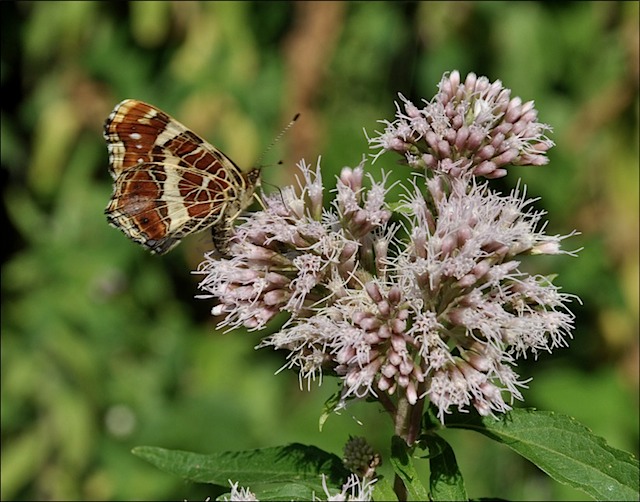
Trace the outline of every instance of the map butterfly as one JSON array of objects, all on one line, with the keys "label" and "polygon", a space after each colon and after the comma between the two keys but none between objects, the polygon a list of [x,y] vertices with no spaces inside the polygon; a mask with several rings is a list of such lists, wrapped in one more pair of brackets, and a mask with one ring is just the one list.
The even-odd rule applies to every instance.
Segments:
[{"label": "map butterfly", "polygon": [[164,112],[153,106],[137,100],[127,99],[118,104],[107,119],[103,128],[109,154],[109,171],[114,180],[113,194],[105,212],[109,223],[124,232],[128,237],[153,253],[164,254],[173,248],[187,235],[211,227],[214,246],[220,255],[226,255],[233,221],[249,205],[260,176],[259,168],[243,171],[223,153]]}]

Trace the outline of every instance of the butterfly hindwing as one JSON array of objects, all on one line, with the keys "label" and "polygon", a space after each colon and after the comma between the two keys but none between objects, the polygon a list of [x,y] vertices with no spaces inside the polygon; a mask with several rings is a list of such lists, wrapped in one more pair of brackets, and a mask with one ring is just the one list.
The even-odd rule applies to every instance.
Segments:
[{"label": "butterfly hindwing", "polygon": [[[110,164],[109,169],[114,181],[113,195],[105,211],[109,222],[121,230],[130,238],[155,253],[164,254],[177,244],[183,236],[208,228],[229,228],[233,219],[249,204],[259,177],[259,170],[255,169],[245,173],[224,154],[164,112],[148,104],[135,100],[125,100],[115,107],[105,123],[104,134],[108,147]],[[218,247],[225,242],[226,235],[213,240]]]}]

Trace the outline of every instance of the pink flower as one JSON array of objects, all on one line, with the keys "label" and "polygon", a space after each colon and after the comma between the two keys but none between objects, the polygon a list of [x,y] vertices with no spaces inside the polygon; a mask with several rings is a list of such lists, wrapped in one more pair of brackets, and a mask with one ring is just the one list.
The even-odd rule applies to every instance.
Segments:
[{"label": "pink flower", "polygon": [[510,98],[510,90],[503,87],[499,80],[492,83],[486,78],[470,73],[462,84],[458,70],[442,77],[437,95],[422,108],[417,107],[400,94],[403,107],[397,104],[396,121],[380,121],[386,125],[384,132],[368,140],[373,147],[381,149],[376,158],[385,151],[394,151],[401,154],[408,165],[417,169],[431,169],[457,178],[467,172],[488,178],[498,178],[506,175],[508,165],[526,165],[539,166],[547,163],[546,151],[554,144],[545,134],[551,130],[550,126],[537,122],[537,112],[532,101],[524,103],[518,97]]},{"label": "pink flower", "polygon": [[510,90],[470,73],[463,85],[456,71],[441,81],[439,94],[421,110],[403,98],[404,111],[398,106],[397,118],[372,144],[401,152],[409,165],[428,169],[405,184],[402,200],[390,204],[384,174],[380,183],[370,178],[370,188],[364,188],[365,164],[342,170],[329,205],[320,171],[300,162],[299,192],[290,186],[263,199],[264,210],[245,216],[230,245],[230,258],[219,260],[208,254],[197,272],[205,276],[199,285],[204,298],[217,298],[212,314],[223,317],[219,326],[261,329],[275,316],[285,311],[290,317],[281,329],[262,340],[259,346],[287,351],[286,368],[298,370],[300,382],[320,381],[326,372],[339,376],[342,386],[340,406],[355,398],[378,398],[392,413],[399,401],[420,407],[427,399],[437,406],[440,420],[454,408],[465,411],[472,407],[483,415],[506,412],[527,382],[516,373],[518,359],[564,347],[571,336],[574,317],[567,307],[574,297],[561,292],[548,278],[529,274],[520,266],[525,255],[571,253],[560,248],[565,236],[545,235],[544,211],[535,211],[520,184],[508,195],[495,194],[478,176],[490,178],[505,175],[505,164],[544,164],[544,152],[553,144],[543,136],[548,127],[537,123],[532,104],[509,98]]}]

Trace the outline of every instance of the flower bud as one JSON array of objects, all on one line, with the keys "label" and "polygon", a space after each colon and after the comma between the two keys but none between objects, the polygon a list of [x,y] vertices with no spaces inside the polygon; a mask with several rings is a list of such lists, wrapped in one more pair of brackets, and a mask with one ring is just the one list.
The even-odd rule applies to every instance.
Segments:
[{"label": "flower bud", "polygon": [[365,289],[371,298],[375,302],[380,302],[384,299],[380,291],[378,284],[374,282],[370,281],[365,284]]}]

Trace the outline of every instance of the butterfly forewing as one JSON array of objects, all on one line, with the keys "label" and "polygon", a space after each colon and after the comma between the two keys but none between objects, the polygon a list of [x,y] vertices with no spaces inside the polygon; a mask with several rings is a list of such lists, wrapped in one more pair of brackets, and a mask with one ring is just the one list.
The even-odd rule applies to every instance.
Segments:
[{"label": "butterfly forewing", "polygon": [[[228,157],[164,112],[148,104],[134,100],[125,100],[115,107],[105,123],[104,134],[109,150],[110,172],[115,181],[112,198],[105,211],[109,222],[121,230],[130,238],[155,253],[163,254],[176,245],[182,237],[211,226],[220,231],[230,228],[232,220],[248,205],[259,177],[257,168],[244,174]],[[226,236],[214,235],[214,243],[224,244]]]}]

